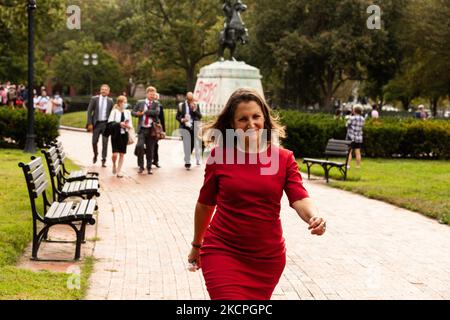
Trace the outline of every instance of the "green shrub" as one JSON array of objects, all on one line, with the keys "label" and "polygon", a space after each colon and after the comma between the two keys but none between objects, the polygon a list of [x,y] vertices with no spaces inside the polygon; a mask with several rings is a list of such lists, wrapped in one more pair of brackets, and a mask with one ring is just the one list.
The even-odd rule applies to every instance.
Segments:
[{"label": "green shrub", "polygon": [[[11,139],[13,144],[21,148],[25,147],[27,127],[27,110],[15,110],[4,108],[0,108],[0,141],[4,141],[5,138]],[[58,137],[58,126],[59,120],[56,115],[49,115],[36,112],[35,115],[34,129],[36,136],[36,142],[38,147],[42,147],[54,140]]]},{"label": "green shrub", "polygon": [[[416,158],[450,159],[450,122],[443,120],[434,120],[424,121],[415,119],[383,118],[381,119],[368,119],[364,128],[364,144],[363,151],[365,156],[381,158],[401,157]],[[345,139],[346,133],[345,121],[341,119],[334,119],[332,115],[322,114],[310,114],[283,110],[279,112],[281,119],[287,130],[287,137],[284,142],[284,146],[293,151],[297,157],[322,157],[329,138]]]},{"label": "green shrub", "polygon": [[[82,111],[87,111],[91,98],[90,96],[76,96],[72,97],[63,98],[65,103],[66,107],[65,113],[70,113]],[[166,109],[175,109],[177,105],[175,98],[169,98],[163,98],[159,100]],[[134,106],[138,100],[134,98],[128,97],[127,99],[129,105]],[[116,102],[116,97],[112,99]]]}]

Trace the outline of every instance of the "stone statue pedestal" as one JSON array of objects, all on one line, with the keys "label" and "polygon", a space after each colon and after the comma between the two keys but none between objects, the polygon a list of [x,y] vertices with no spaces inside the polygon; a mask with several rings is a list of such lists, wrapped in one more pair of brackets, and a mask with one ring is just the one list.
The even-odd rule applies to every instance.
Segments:
[{"label": "stone statue pedestal", "polygon": [[203,115],[216,115],[220,113],[225,106],[229,98],[234,91],[240,88],[252,88],[259,92],[264,97],[263,87],[261,81],[262,77],[258,69],[243,62],[233,61],[218,61],[202,68],[199,74],[194,93],[194,97],[199,105]]}]

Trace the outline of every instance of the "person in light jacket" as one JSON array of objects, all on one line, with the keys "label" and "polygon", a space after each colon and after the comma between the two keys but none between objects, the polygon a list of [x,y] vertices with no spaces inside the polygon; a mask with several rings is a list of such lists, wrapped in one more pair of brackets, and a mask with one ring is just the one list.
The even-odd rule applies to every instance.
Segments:
[{"label": "person in light jacket", "polygon": [[[128,99],[124,96],[119,96],[117,99],[117,104],[113,108],[110,114],[108,121],[108,125],[110,126],[111,140],[113,152],[112,158],[113,166],[112,172],[119,178],[123,178],[122,169],[124,160],[124,156],[126,152],[129,139],[129,131],[132,127],[132,123],[131,112],[125,109],[125,107]],[[119,158],[118,165],[117,162],[117,158]]]}]

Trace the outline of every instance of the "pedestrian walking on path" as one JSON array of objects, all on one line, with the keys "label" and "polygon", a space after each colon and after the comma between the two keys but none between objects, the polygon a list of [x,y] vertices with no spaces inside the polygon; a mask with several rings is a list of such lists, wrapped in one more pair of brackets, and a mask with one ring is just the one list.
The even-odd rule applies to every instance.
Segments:
[{"label": "pedestrian walking on path", "polygon": [[201,165],[202,142],[200,138],[196,135],[198,130],[197,131],[195,127],[202,118],[202,115],[199,106],[195,103],[194,96],[192,92],[188,92],[186,96],[186,100],[180,103],[178,107],[178,111],[176,117],[177,121],[179,121],[183,143],[184,157],[185,167],[188,171],[191,167],[191,155],[193,150],[195,149],[196,164]]},{"label": "pedestrian walking on path", "polygon": [[147,99],[138,101],[132,112],[132,116],[138,117],[138,140],[135,152],[138,158],[139,173],[144,173],[144,155],[145,153],[147,164],[147,174],[153,174],[152,168],[155,146],[157,139],[154,135],[153,137],[152,129],[154,129],[155,123],[160,123],[160,103],[156,100],[157,94],[157,89],[153,87],[149,87],[146,89]]},{"label": "pedestrian walking on path", "polygon": [[110,94],[110,87],[106,84],[102,84],[100,91],[100,95],[92,97],[88,107],[87,116],[87,131],[93,133],[92,138],[92,143],[94,155],[93,162],[95,164],[98,158],[98,143],[100,135],[102,136],[102,167],[106,167],[106,163],[108,144],[109,137],[105,135],[105,131],[107,127],[107,123],[113,106],[113,100],[107,96]]},{"label": "pedestrian walking on path", "polygon": [[365,120],[362,114],[363,109],[361,105],[356,105],[353,109],[353,115],[348,119],[346,124],[347,128],[347,140],[352,140],[351,147],[351,152],[349,153],[348,166],[347,168],[350,168],[350,164],[352,160],[352,155],[353,151],[355,152],[357,168],[360,168],[361,164],[361,151],[363,143],[363,128],[365,124]]},{"label": "pedestrian walking on path", "polygon": [[[157,101],[160,105],[160,114],[159,118],[162,128],[162,129],[165,134],[166,130],[165,121],[164,110],[163,106],[160,101],[160,97],[159,93],[156,93],[156,99]],[[161,167],[159,161],[159,140],[156,140],[154,151],[153,161],[153,165],[155,165],[155,167],[159,168]]]},{"label": "pedestrian walking on path", "polygon": [[[108,120],[108,124],[110,125],[110,129],[113,154],[112,157],[113,167],[112,172],[117,175],[118,179],[123,177],[122,171],[122,167],[124,162],[124,156],[126,153],[127,147],[129,140],[129,132],[132,127],[131,111],[125,109],[125,106],[128,99],[124,96],[119,96],[117,99],[117,104],[113,108]],[[117,159],[119,156],[118,165],[117,163]]]},{"label": "pedestrian walking on path", "polygon": [[[302,179],[292,152],[277,146],[273,134],[284,137],[284,129],[272,115],[269,107],[262,97],[255,91],[250,89],[238,89],[231,97],[217,120],[206,128],[206,132],[212,129],[216,131],[215,141],[218,145],[213,150],[206,166],[204,182],[195,208],[195,228],[191,251],[187,261],[202,270],[206,286],[211,299],[230,300],[269,300],[283,272],[286,262],[286,252],[280,217],[280,205],[284,190],[291,206],[308,225],[312,234],[319,235],[325,234],[326,221],[318,216],[318,212],[302,183]],[[229,131],[236,133],[229,137]],[[262,134],[268,133],[265,140]],[[216,137],[220,131],[221,137]]]}]

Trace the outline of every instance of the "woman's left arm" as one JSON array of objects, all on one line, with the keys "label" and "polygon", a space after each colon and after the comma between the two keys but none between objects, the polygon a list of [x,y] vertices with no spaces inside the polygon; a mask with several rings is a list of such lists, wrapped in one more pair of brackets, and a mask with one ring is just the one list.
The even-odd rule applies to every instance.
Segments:
[{"label": "woman's left arm", "polygon": [[311,234],[322,235],[326,232],[326,221],[322,218],[318,216],[318,211],[313,202],[310,198],[304,198],[304,199],[296,201],[290,205],[295,209],[299,216],[309,225],[308,229],[311,230]]}]

